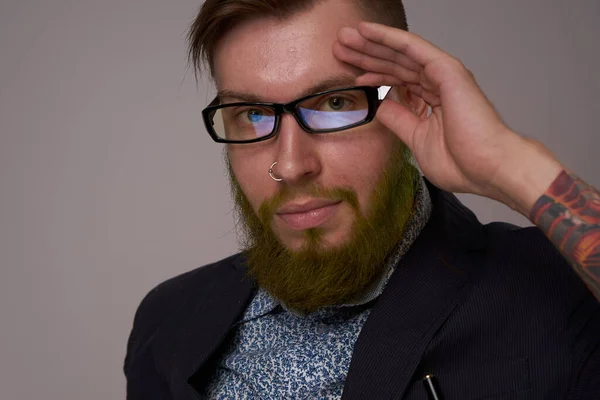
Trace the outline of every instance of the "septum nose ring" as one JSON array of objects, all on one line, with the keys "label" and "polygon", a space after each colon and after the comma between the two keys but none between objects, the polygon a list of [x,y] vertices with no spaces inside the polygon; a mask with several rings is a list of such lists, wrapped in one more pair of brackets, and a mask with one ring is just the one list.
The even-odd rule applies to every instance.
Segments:
[{"label": "septum nose ring", "polygon": [[280,182],[284,179],[275,177],[273,170],[273,169],[278,163],[276,160],[271,166],[268,171],[269,174],[272,179],[277,182]]}]

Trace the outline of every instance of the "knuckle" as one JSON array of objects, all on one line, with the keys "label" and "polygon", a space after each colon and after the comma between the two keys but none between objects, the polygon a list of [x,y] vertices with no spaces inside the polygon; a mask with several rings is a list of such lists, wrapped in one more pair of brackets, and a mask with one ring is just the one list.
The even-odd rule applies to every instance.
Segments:
[{"label": "knuckle", "polygon": [[452,56],[448,55],[446,58],[446,63],[456,70],[467,70],[462,62],[462,61]]},{"label": "knuckle", "polygon": [[366,55],[362,54],[360,54],[359,56],[358,54],[357,65],[364,69],[368,68],[369,61]]}]

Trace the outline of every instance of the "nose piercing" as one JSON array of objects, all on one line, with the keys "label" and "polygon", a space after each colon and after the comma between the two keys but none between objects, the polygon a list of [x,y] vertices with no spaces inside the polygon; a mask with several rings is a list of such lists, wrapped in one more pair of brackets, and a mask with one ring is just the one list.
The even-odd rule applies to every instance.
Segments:
[{"label": "nose piercing", "polygon": [[278,178],[274,176],[273,168],[277,165],[278,162],[276,160],[271,166],[268,171],[269,174],[272,179],[277,182],[281,182],[283,180],[282,178]]}]

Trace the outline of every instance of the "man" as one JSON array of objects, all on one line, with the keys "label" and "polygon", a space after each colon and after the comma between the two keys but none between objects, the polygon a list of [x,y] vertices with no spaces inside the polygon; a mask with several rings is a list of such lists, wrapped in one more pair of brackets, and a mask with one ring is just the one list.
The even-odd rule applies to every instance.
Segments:
[{"label": "man", "polygon": [[[457,60],[407,30],[403,7],[399,0],[229,0],[207,0],[190,31],[190,55],[197,68],[205,58],[219,93],[202,115],[212,139],[227,144],[227,163],[245,240],[242,253],[159,284],[143,301],[136,315],[125,364],[129,399],[264,398],[423,399],[443,396],[448,399],[497,399],[599,398],[600,388],[596,374],[600,367],[599,193],[570,173],[540,144],[523,138],[506,127],[467,69]],[[484,226],[448,192],[473,193],[498,200],[529,217],[539,228],[520,229],[500,222]]]}]

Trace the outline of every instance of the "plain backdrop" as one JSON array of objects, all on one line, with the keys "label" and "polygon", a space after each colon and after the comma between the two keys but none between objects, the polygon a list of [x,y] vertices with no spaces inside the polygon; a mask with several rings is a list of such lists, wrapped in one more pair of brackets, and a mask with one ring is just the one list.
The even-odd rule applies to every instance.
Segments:
[{"label": "plain backdrop", "polygon": [[[162,280],[229,255],[237,250],[228,190],[222,162],[222,147],[212,142],[202,127],[200,111],[215,94],[205,80],[196,87],[192,71],[187,70],[185,34],[199,6],[200,0],[0,0],[0,399],[99,400],[124,398],[125,383],[121,367],[134,312],[145,293]],[[568,166],[594,186],[600,184],[598,152],[600,147],[597,123],[600,113],[600,45],[600,2],[596,0],[406,0],[411,28],[466,62],[511,128],[545,143]],[[460,196],[484,222],[505,220],[520,224],[529,222],[502,205],[472,196]]]}]

